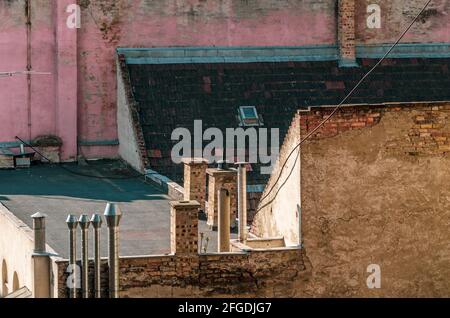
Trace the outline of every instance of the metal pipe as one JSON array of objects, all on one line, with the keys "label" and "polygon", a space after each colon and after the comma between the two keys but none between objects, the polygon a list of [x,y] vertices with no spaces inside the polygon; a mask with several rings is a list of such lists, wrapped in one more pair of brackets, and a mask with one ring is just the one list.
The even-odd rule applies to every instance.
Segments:
[{"label": "metal pipe", "polygon": [[66,221],[67,225],[69,229],[69,266],[71,269],[71,276],[73,281],[73,285],[69,286],[70,292],[70,298],[77,298],[77,283],[78,277],[77,279],[76,260],[76,229],[78,225],[77,218],[73,215],[69,215]]},{"label": "metal pipe", "polygon": [[247,193],[246,188],[247,184],[246,179],[246,163],[240,162],[235,164],[239,165],[238,166],[238,214],[239,225],[238,228],[238,238],[240,242],[245,244],[247,240]]},{"label": "metal pipe", "polygon": [[230,195],[227,189],[222,188],[218,192],[218,253],[225,252],[230,252]]},{"label": "metal pipe", "polygon": [[79,221],[81,232],[81,248],[82,270],[82,275],[81,273],[82,281],[82,298],[89,298],[89,262],[88,239],[88,231],[90,223],[88,215],[80,215]]},{"label": "metal pipe", "polygon": [[46,215],[39,212],[37,212],[31,216],[33,220],[34,240],[34,253],[37,254],[42,254],[46,253],[46,233],[45,221]]},{"label": "metal pipe", "polygon": [[91,219],[91,223],[93,224],[94,232],[94,262],[95,290],[95,298],[101,298],[101,268],[100,245],[100,231],[102,223],[102,217],[98,214],[94,214]]},{"label": "metal pipe", "polygon": [[108,262],[109,268],[109,294],[110,298],[119,298],[119,225],[122,214],[120,209],[118,205],[114,203],[108,203],[105,209],[104,214],[108,228],[108,234],[109,240],[108,244],[109,254],[109,258]]}]

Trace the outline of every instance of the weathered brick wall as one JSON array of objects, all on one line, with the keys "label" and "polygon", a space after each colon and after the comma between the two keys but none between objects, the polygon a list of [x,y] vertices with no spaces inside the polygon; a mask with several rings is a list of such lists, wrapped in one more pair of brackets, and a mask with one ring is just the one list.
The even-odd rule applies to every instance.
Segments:
[{"label": "weathered brick wall", "polygon": [[355,63],[356,59],[355,42],[355,0],[338,0],[338,41],[340,52],[340,57],[341,63]]},{"label": "weathered brick wall", "polygon": [[[128,257],[120,259],[120,297],[262,297],[293,297],[301,294],[301,283],[306,274],[302,251],[297,249],[286,249],[288,250],[258,251],[243,253],[217,254],[198,254],[187,257],[170,255],[160,256]],[[58,278],[59,290],[59,297],[64,299],[68,295],[66,287],[67,273],[65,273],[67,261],[58,262],[59,270]],[[104,260],[102,268],[102,297],[108,297],[108,267]],[[93,272],[90,272],[91,286],[93,281]],[[93,296],[93,290],[89,295]]]},{"label": "weathered brick wall", "polygon": [[[57,272],[57,277],[55,278],[57,287],[57,298],[65,298],[69,297],[69,286],[68,282],[71,281],[71,277],[69,275],[66,271],[69,264],[67,260],[56,260]],[[102,298],[109,298],[108,263],[107,259],[102,259],[101,264],[101,294]],[[92,298],[95,296],[94,283],[94,264],[93,260],[89,260],[89,297]],[[77,297],[80,298],[82,297],[82,291],[80,288],[77,293]],[[81,263],[80,261],[76,263],[81,267]],[[81,279],[81,272],[79,278],[77,279]],[[81,284],[81,280],[80,280],[78,284]]]},{"label": "weathered brick wall", "polygon": [[119,154],[121,158],[127,161],[132,167],[138,171],[143,172],[145,168],[149,165],[146,146],[141,125],[139,125],[139,118],[137,110],[138,104],[134,99],[128,71],[125,60],[124,55],[118,55],[117,61],[118,75],[117,81],[118,85],[117,116],[118,135],[120,143],[119,148]]},{"label": "weathered brick wall", "polygon": [[[447,182],[450,177],[450,102],[445,102],[413,103],[345,106],[310,140],[301,146],[301,183],[302,237],[306,257],[312,270],[301,290],[307,295],[330,296],[354,296],[449,297],[450,291],[449,248],[450,234],[447,226],[450,215],[449,192]],[[331,112],[332,107],[314,107],[307,111],[299,111],[298,116],[301,123],[301,133],[303,137]],[[367,268],[371,264],[378,264],[381,269],[381,289],[369,289],[366,284]],[[265,217],[269,220],[271,215],[266,210]],[[286,217],[290,217],[291,211],[286,210]]]},{"label": "weathered brick wall", "polygon": [[[349,130],[371,127],[379,123],[383,114],[391,112],[411,112],[411,121],[405,135],[390,139],[388,143],[385,145],[385,149],[388,154],[399,154],[403,153],[412,156],[445,156],[450,150],[449,103],[445,102],[433,103],[428,103],[374,105],[358,105],[354,107],[344,107],[325,124],[312,138],[317,139],[332,137]],[[317,126],[333,110],[330,108],[325,108],[320,110],[313,107],[310,111],[300,112],[301,132],[302,136],[304,136]]]}]

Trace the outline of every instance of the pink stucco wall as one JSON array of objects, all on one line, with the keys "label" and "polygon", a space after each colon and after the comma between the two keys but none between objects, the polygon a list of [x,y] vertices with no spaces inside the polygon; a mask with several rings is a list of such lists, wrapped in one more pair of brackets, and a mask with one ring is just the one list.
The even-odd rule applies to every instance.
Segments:
[{"label": "pink stucco wall", "polygon": [[[356,2],[356,39],[359,44],[370,44],[391,43],[395,41],[411,22],[420,11],[427,1],[420,0],[383,0],[361,0]],[[403,42],[416,43],[450,42],[450,2],[446,0],[433,0],[424,12],[423,18],[419,19],[418,21],[404,37]],[[367,8],[369,4],[379,4],[381,11],[381,29],[369,29],[367,26],[367,19],[370,14],[367,13]]]},{"label": "pink stucco wall", "polygon": [[[117,139],[116,108],[115,49],[119,47],[204,46],[292,46],[330,44],[336,43],[336,0],[310,0],[298,1],[276,0],[218,0],[214,1],[196,0],[157,0],[78,0],[82,8],[80,30],[67,29],[65,7],[76,0],[31,0],[32,22],[30,42],[32,68],[36,71],[49,71],[53,75],[31,76],[31,105],[28,105],[28,88],[26,75],[0,79],[0,142],[14,141],[16,135],[28,139],[45,134],[56,134],[64,140],[63,159],[70,160],[81,154],[89,158],[117,156],[117,146],[87,146],[77,147],[77,140],[92,142]],[[26,0],[0,1],[0,71],[25,70],[27,63],[27,39],[25,9]],[[447,24],[441,22],[433,24],[433,42],[450,41]],[[379,43],[389,39],[376,34],[368,33],[359,25],[357,32],[358,42]],[[425,41],[430,39],[418,30],[413,40]],[[356,19],[360,21],[365,9],[359,5]],[[444,15],[439,14],[441,21],[446,21]],[[388,6],[392,15],[393,6]]]},{"label": "pink stucco wall", "polygon": [[[117,138],[116,127],[116,99],[114,93],[116,89],[114,60],[116,47],[156,47],[179,46],[247,46],[332,44],[335,40],[334,0],[297,2],[276,0],[254,1],[203,1],[199,0],[179,1],[170,0],[166,1],[119,0],[114,2],[108,1],[91,1],[90,5],[83,8],[82,15],[83,26],[80,30],[78,43],[79,53],[79,134],[83,140],[108,140]],[[83,154],[95,157],[97,150],[108,151],[107,146],[101,149],[82,147]]]}]

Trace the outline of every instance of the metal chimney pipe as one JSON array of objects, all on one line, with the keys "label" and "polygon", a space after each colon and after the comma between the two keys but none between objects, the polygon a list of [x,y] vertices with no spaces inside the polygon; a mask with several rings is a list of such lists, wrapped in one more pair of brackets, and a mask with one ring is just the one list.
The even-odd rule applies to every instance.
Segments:
[{"label": "metal chimney pipe", "polygon": [[108,203],[105,209],[104,214],[108,228],[109,242],[108,241],[109,249],[109,258],[108,262],[109,268],[109,292],[110,298],[119,298],[119,225],[122,214],[120,209],[118,205],[114,203]]},{"label": "metal chimney pipe", "polygon": [[93,224],[94,232],[94,258],[95,290],[95,298],[101,298],[101,268],[100,245],[100,231],[102,223],[102,217],[98,214],[94,214],[91,218],[91,223]]},{"label": "metal chimney pipe", "polygon": [[240,242],[245,244],[247,240],[247,191],[246,186],[247,188],[246,173],[246,162],[240,162],[235,164],[239,165],[238,166],[238,180],[237,184],[238,190],[238,217],[239,221],[238,234],[238,238]]},{"label": "metal chimney pipe", "polygon": [[42,254],[46,253],[46,232],[45,221],[46,215],[39,212],[37,212],[31,216],[33,220],[34,240],[34,253],[37,254]]},{"label": "metal chimney pipe", "polygon": [[77,283],[78,277],[77,279],[76,260],[76,229],[78,225],[77,218],[73,215],[69,215],[66,221],[67,225],[69,229],[69,265],[72,270],[71,275],[74,283],[73,288],[70,288],[70,298],[77,298]]},{"label": "metal chimney pipe", "polygon": [[89,262],[88,239],[88,231],[90,223],[88,215],[80,215],[79,221],[81,232],[81,248],[82,270],[82,298],[89,298]]},{"label": "metal chimney pipe", "polygon": [[230,252],[230,195],[227,189],[221,188],[223,189],[218,190],[218,253],[225,252]]}]

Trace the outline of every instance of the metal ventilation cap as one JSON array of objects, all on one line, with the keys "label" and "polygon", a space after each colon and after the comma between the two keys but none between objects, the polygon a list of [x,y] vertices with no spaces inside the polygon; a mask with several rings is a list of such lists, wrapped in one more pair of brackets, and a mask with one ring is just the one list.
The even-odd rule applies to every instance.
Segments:
[{"label": "metal ventilation cap", "polygon": [[88,229],[90,224],[90,221],[88,215],[82,214],[84,215],[81,215],[78,221],[80,225],[81,229]]},{"label": "metal ventilation cap", "polygon": [[69,229],[73,229],[77,228],[78,224],[78,220],[77,220],[76,216],[69,214],[71,215],[68,215],[66,222],[69,228]]},{"label": "metal ventilation cap", "polygon": [[47,215],[40,212],[38,212],[34,214],[31,217],[31,218],[36,219],[46,218],[47,216]]},{"label": "metal ventilation cap", "polygon": [[110,227],[118,226],[119,225],[122,214],[120,207],[115,203],[108,203],[105,208],[104,215],[106,219],[107,226]]},{"label": "metal ventilation cap", "polygon": [[102,222],[103,224],[102,217],[98,214],[93,214],[91,218],[91,222],[94,228],[96,229],[101,228]]}]

